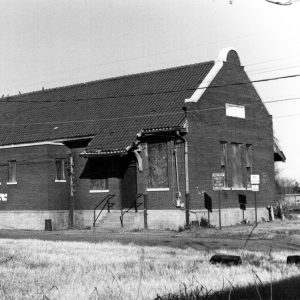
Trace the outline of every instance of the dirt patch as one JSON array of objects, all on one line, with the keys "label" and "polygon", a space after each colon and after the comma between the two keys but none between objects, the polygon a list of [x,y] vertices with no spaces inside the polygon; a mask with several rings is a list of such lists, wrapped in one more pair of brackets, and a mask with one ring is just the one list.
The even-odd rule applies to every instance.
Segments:
[{"label": "dirt patch", "polygon": [[83,241],[93,243],[97,243],[107,241],[116,241],[125,244],[133,243],[133,244],[149,246],[167,246],[179,248],[192,248],[200,250],[224,249],[231,249],[244,248],[247,240],[247,249],[264,251],[270,249],[285,250],[300,250],[300,221],[296,220],[295,221],[285,220],[259,224],[253,231],[253,226],[247,225],[242,225],[225,227],[221,230],[213,229],[195,228],[190,230],[181,232],[152,230],[132,231],[121,230],[109,231],[75,230],[53,231],[52,232],[46,231],[12,230],[0,230],[0,238],[25,239],[33,239],[63,241]]}]

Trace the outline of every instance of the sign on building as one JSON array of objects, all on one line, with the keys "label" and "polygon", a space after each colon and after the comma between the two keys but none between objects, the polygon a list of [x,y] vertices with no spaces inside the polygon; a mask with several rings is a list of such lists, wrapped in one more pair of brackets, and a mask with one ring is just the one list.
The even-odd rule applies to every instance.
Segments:
[{"label": "sign on building", "polygon": [[226,116],[232,117],[241,118],[245,119],[245,106],[237,105],[226,103]]},{"label": "sign on building", "polygon": [[7,193],[0,193],[0,201],[7,201]]},{"label": "sign on building", "polygon": [[213,190],[223,190],[225,187],[225,174],[223,173],[214,173],[213,172],[212,177]]},{"label": "sign on building", "polygon": [[256,174],[255,175],[251,175],[251,185],[259,185],[260,183],[260,175]]}]

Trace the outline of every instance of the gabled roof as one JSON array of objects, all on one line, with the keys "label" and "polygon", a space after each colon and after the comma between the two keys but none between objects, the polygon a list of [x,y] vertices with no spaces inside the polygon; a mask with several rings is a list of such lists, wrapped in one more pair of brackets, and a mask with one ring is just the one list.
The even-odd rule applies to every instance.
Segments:
[{"label": "gabled roof", "polygon": [[185,99],[189,98],[204,79],[214,65],[213,61],[208,62],[149,72],[95,81],[8,97],[0,98],[0,145],[7,145],[74,138],[89,136],[94,136],[88,148],[92,150],[102,149],[107,150],[124,149],[134,141],[138,132],[144,129],[179,125],[185,116],[182,109]]}]

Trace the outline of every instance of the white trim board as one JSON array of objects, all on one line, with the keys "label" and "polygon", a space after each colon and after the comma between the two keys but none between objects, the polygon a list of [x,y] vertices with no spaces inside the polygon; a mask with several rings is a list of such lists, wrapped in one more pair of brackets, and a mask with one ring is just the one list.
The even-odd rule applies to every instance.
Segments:
[{"label": "white trim board", "polygon": [[0,149],[4,149],[15,148],[32,146],[49,145],[55,145],[62,146],[64,145],[63,142],[68,141],[73,141],[90,138],[92,138],[95,136],[83,136],[85,137],[68,138],[64,139],[60,139],[48,141],[33,142],[29,143],[12,144],[8,145],[4,145],[0,146]]},{"label": "white trim board", "polygon": [[198,102],[201,97],[204,93],[211,83],[215,78],[223,66],[224,62],[228,61],[227,60],[228,53],[232,50],[237,52],[233,47],[229,47],[221,50],[219,54],[218,58],[215,62],[214,66],[212,68],[190,98],[186,99],[185,98],[185,103],[190,102]]}]

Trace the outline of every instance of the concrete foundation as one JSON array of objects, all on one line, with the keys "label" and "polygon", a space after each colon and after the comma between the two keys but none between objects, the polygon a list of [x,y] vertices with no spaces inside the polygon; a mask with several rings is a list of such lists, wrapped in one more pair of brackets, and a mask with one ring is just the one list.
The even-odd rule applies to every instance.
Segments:
[{"label": "concrete foundation", "polygon": [[52,230],[60,230],[67,229],[68,227],[69,214],[68,210],[50,211],[23,210],[21,211],[0,211],[0,229],[16,229],[39,230],[45,230],[45,219],[51,219],[52,223]]},{"label": "concrete foundation", "polygon": [[[18,229],[41,230],[45,230],[45,219],[52,219],[52,230],[61,230],[68,229],[69,210],[51,211],[28,211],[0,211],[0,229]],[[177,230],[181,227],[185,227],[185,210],[148,210],[148,229],[166,229]],[[80,229],[94,226],[93,223],[94,214],[93,210],[74,210],[74,227]],[[222,209],[221,214],[221,226],[227,226],[234,225],[240,223],[243,219],[243,215],[242,210],[236,208],[232,209]],[[144,221],[143,210],[136,213],[130,212],[124,216],[124,227],[126,230],[126,224],[130,224],[130,229],[140,229],[144,228]],[[105,224],[106,220],[110,225],[112,221],[115,220],[114,228],[121,227],[119,217],[122,211],[118,210],[112,210],[110,215],[105,209],[97,221],[99,223]],[[206,210],[190,211],[190,222],[197,221],[200,223],[202,218],[208,220],[208,214]],[[257,216],[258,222],[264,220],[268,220],[268,213],[267,209],[262,207],[257,209]],[[219,214],[218,210],[214,210],[210,215],[210,224],[219,227]],[[254,208],[248,208],[244,213],[244,218],[253,223],[255,220],[255,213]],[[97,211],[96,214],[97,216],[100,211]]]}]

